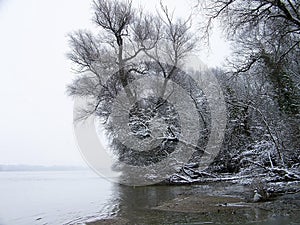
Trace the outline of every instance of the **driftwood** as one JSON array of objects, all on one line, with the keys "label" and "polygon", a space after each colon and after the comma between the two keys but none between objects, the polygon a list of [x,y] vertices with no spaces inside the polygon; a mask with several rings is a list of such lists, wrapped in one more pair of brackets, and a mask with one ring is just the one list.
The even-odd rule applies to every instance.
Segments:
[{"label": "driftwood", "polygon": [[292,171],[287,168],[274,167],[273,165],[270,167],[265,166],[257,162],[251,161],[253,160],[245,159],[249,162],[257,166],[262,168],[266,171],[275,174],[273,175],[277,175],[277,179],[273,179],[272,181],[274,182],[279,181],[300,181],[300,175],[295,172]]},{"label": "driftwood", "polygon": [[273,167],[268,167],[256,162],[246,159],[251,163],[256,166],[264,169],[268,173],[254,173],[247,175],[238,175],[234,174],[218,175],[210,173],[205,171],[201,171],[197,170],[197,164],[189,164],[181,168],[180,172],[172,176],[169,181],[174,184],[183,184],[206,183],[210,182],[231,181],[237,181],[243,179],[250,178],[267,177],[269,182],[292,181],[300,181],[300,175],[286,168],[282,168],[271,166]]}]

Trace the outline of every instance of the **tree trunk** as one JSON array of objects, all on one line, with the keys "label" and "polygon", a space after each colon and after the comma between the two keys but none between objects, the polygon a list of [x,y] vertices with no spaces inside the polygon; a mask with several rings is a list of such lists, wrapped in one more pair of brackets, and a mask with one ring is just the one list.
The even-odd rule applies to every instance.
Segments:
[{"label": "tree trunk", "polygon": [[118,57],[119,67],[118,65],[119,72],[118,70],[120,80],[123,87],[125,91],[127,97],[131,105],[132,104],[135,102],[135,99],[129,87],[128,86],[128,77],[125,70],[125,63],[123,57],[123,41],[121,36],[120,35],[116,35],[117,37],[117,41],[119,48]]}]

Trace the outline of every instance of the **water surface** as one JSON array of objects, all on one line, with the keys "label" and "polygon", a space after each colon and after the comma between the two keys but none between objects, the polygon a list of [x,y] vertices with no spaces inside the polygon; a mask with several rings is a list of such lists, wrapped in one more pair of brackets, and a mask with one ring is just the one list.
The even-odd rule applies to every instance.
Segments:
[{"label": "water surface", "polygon": [[114,193],[112,189],[113,184],[106,180],[99,177],[91,171],[50,171],[44,172],[31,171],[29,172],[0,172],[0,225],[7,225],[46,224],[64,224],[76,221],[82,221],[95,216],[100,217],[107,216],[113,211],[114,203],[105,204],[113,198]]}]

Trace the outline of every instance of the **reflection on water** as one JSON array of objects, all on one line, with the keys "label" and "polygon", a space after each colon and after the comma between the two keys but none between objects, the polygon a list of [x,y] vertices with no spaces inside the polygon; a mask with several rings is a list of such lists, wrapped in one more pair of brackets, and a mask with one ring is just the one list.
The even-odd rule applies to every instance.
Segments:
[{"label": "reflection on water", "polygon": [[134,220],[133,222],[139,221],[143,221],[146,216],[148,221],[152,217],[152,213],[151,208],[160,204],[164,202],[172,199],[182,194],[184,190],[189,189],[189,187],[179,186],[179,187],[157,186],[138,187],[134,188],[134,187],[123,186],[115,186],[115,190],[119,193],[119,211],[118,216],[128,219],[130,221]]}]

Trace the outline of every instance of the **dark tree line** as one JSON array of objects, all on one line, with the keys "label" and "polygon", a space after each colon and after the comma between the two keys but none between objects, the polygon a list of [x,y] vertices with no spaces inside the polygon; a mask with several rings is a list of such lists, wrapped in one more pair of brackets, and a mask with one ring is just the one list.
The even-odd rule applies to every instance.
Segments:
[{"label": "dark tree line", "polygon": [[[292,179],[299,179],[296,175],[291,177],[282,171],[288,168],[299,173],[300,133],[299,123],[300,119],[300,67],[299,63],[300,29],[300,0],[227,0],[223,1],[217,0],[210,1],[198,1],[199,6],[206,16],[207,22],[202,27],[206,36],[209,37],[209,32],[215,21],[220,22],[223,31],[232,45],[233,53],[229,58],[226,70],[216,69],[215,73],[220,78],[226,98],[229,121],[224,142],[224,148],[212,168],[219,172],[229,172],[233,173],[247,171],[251,174],[254,168],[273,174]],[[276,168],[281,168],[274,172]]]}]

